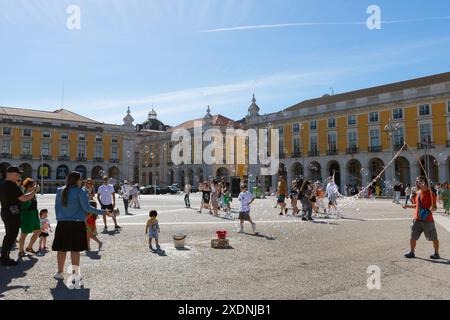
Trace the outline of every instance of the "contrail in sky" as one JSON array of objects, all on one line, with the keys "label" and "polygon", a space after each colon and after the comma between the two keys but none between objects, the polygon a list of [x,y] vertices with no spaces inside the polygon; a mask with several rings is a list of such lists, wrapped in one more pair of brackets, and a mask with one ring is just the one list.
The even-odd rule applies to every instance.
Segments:
[{"label": "contrail in sky", "polygon": [[[228,27],[212,29],[205,30],[199,31],[204,33],[221,32],[238,31],[247,30],[264,29],[283,28],[290,27],[313,26],[334,26],[357,25],[365,25],[368,23],[365,21],[363,22],[302,22],[294,23],[272,24],[250,25],[239,26],[233,27]],[[446,20],[450,20],[450,15],[445,17],[435,17],[416,19],[394,20],[390,20],[382,21],[382,24],[392,24],[413,23],[431,21]]]}]

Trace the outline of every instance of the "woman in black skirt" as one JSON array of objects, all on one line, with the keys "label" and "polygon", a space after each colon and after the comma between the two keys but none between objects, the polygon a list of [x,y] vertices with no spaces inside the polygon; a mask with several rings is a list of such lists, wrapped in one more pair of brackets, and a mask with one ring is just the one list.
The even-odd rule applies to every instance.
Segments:
[{"label": "woman in black skirt", "polygon": [[57,251],[58,273],[53,277],[58,280],[63,280],[64,266],[67,252],[71,252],[71,258],[74,269],[79,268],[80,262],[80,252],[88,249],[86,226],[86,216],[87,212],[98,215],[105,215],[112,216],[111,212],[97,209],[89,205],[89,198],[87,192],[81,188],[82,181],[80,173],[73,172],[68,175],[67,179],[66,186],[58,189],[57,191],[55,207],[56,211],[57,226],[55,232],[55,237],[52,248],[53,251]]}]

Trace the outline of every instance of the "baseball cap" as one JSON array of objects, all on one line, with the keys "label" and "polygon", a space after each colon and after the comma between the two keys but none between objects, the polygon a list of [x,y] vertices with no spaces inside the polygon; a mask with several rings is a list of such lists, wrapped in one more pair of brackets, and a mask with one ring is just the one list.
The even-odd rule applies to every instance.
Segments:
[{"label": "baseball cap", "polygon": [[7,168],[6,172],[9,173],[14,173],[23,174],[23,172],[19,167],[15,166],[11,166]]}]

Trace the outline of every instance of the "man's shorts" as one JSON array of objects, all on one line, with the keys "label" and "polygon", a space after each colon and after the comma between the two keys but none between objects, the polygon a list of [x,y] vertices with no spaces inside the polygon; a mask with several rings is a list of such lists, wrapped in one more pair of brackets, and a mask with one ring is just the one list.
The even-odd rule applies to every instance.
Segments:
[{"label": "man's shorts", "polygon": [[250,219],[250,212],[248,211],[244,212],[239,212],[239,218],[240,220],[249,221]]},{"label": "man's shorts", "polygon": [[112,204],[108,205],[103,205],[102,203],[101,208],[103,210],[110,210],[110,211],[114,210],[114,208]]},{"label": "man's shorts", "polygon": [[411,240],[415,240],[415,241],[419,240],[420,237],[422,233],[424,233],[427,240],[430,241],[437,241],[438,239],[436,227],[434,222],[428,222],[424,221],[414,220],[412,225],[411,226]]}]

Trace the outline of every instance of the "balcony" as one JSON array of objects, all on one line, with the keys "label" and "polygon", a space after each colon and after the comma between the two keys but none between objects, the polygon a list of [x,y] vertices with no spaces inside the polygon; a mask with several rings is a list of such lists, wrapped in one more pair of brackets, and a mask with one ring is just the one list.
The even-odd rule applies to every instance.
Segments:
[{"label": "balcony", "polygon": [[291,154],[291,158],[301,158],[302,156],[302,152],[295,152]]},{"label": "balcony", "polygon": [[10,153],[0,153],[0,158],[6,159],[10,159],[12,158],[12,154]]},{"label": "balcony", "polygon": [[373,153],[383,152],[382,151],[382,147],[380,146],[371,146],[368,148],[368,152]]},{"label": "balcony", "polygon": [[51,155],[42,155],[42,159],[45,160],[52,160],[52,159]]},{"label": "balcony", "polygon": [[320,153],[319,150],[312,150],[314,151],[309,151],[308,156],[311,157],[315,157],[319,156]]},{"label": "balcony", "polygon": [[405,144],[395,144],[394,147],[394,151],[398,151],[403,148],[403,146],[405,151],[407,148],[407,146],[404,147],[404,145]]},{"label": "balcony", "polygon": [[119,159],[110,159],[109,162],[112,163],[119,163]]},{"label": "balcony", "polygon": [[417,149],[433,149],[435,148],[435,144],[434,142],[431,142],[427,143],[418,143],[417,145]]},{"label": "balcony", "polygon": [[348,154],[355,154],[359,153],[359,148],[357,147],[353,147],[355,146],[348,148],[346,150],[347,155]]},{"label": "balcony", "polygon": [[94,160],[94,162],[100,163],[104,162],[104,158],[100,157],[95,157]]},{"label": "balcony", "polygon": [[329,149],[331,150],[327,150],[327,155],[330,156],[338,155],[339,153],[337,149]]},{"label": "balcony", "polygon": [[60,155],[58,158],[59,161],[69,161],[70,159],[68,155]]},{"label": "balcony", "polygon": [[21,160],[32,160],[32,155],[30,154],[21,154],[20,157]]},{"label": "balcony", "polygon": [[76,159],[76,161],[81,162],[86,162],[87,160],[87,158],[83,156],[78,156]]},{"label": "balcony", "polygon": [[285,153],[280,153],[279,155],[279,159],[285,159],[286,157]]}]

